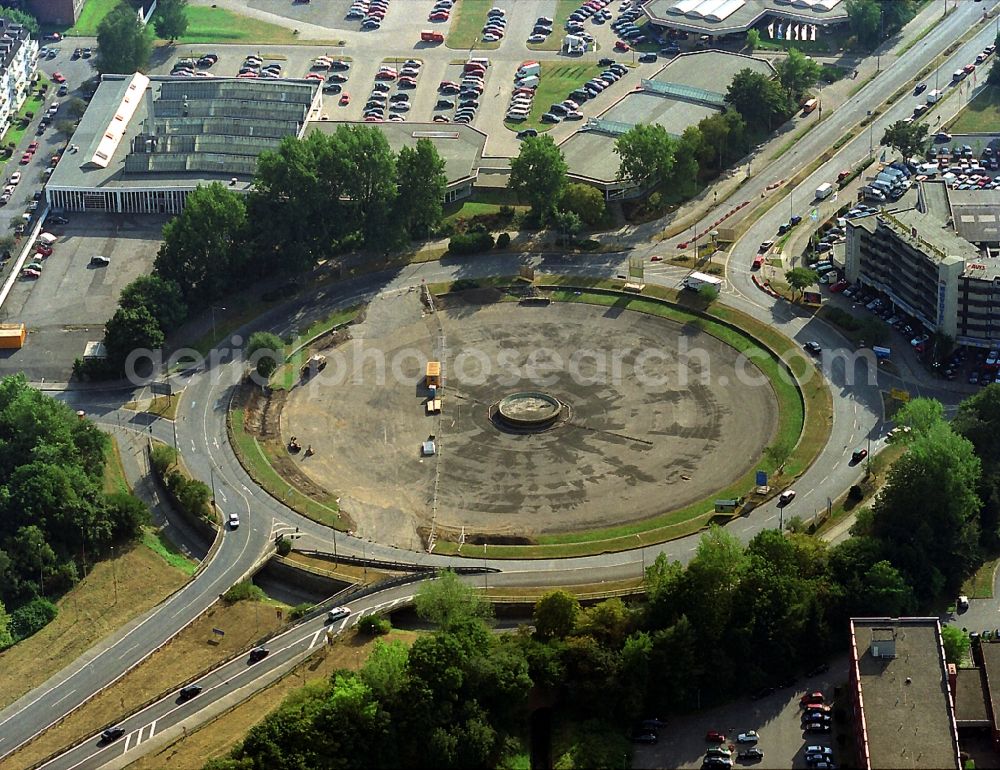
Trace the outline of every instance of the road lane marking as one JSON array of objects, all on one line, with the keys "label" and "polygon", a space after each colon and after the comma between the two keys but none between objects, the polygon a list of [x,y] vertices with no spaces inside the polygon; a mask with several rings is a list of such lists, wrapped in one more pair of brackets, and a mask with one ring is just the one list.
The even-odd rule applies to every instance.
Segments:
[{"label": "road lane marking", "polygon": [[53,703],[52,706],[55,706],[65,700],[77,691],[73,689],[61,698]]},{"label": "road lane marking", "polygon": [[320,636],[326,629],[321,626],[315,633],[310,641],[308,646],[311,650],[315,645],[317,641]]}]

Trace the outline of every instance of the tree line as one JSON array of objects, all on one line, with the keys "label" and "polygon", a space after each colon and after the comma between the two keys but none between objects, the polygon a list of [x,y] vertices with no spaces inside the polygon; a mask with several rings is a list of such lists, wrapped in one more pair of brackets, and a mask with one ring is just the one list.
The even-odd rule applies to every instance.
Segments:
[{"label": "tree line", "polygon": [[[106,15],[97,27],[97,52],[95,64],[100,74],[130,74],[147,69],[153,45],[153,40],[148,28],[139,21],[135,3],[122,0]],[[172,42],[186,34],[189,24],[187,14],[188,0],[158,0],[151,26],[157,36]]]},{"label": "tree line", "polygon": [[104,493],[103,480],[109,440],[90,420],[80,419],[71,408],[29,386],[23,374],[0,379],[0,650],[34,633],[57,615],[52,600],[73,586],[89,566],[107,555],[113,545],[133,540],[149,517],[146,507],[129,492]]},{"label": "tree line", "polygon": [[130,351],[161,348],[167,336],[187,320],[188,308],[205,306],[266,277],[295,278],[338,251],[359,248],[385,253],[411,237],[425,237],[440,224],[446,184],[444,164],[431,141],[424,139],[394,154],[379,128],[342,125],[331,135],[316,130],[302,140],[287,136],[276,150],[260,154],[252,190],[246,197],[216,182],[189,193],[183,212],[164,225],[162,243],[151,275],[138,278],[123,290],[117,310],[105,326],[106,361],[76,361],[73,372],[81,379],[121,377]]},{"label": "tree line", "polygon": [[[521,766],[527,750],[530,703],[551,703],[564,721],[582,726],[557,762],[560,767],[621,767],[629,725],[640,719],[700,709],[764,687],[784,684],[847,648],[850,616],[898,616],[917,611],[952,593],[979,564],[984,550],[997,548],[1000,493],[1000,386],[993,384],[962,404],[951,426],[943,420],[939,403],[917,398],[898,414],[897,423],[908,426],[906,453],[892,465],[882,490],[859,515],[850,540],[832,546],[820,539],[792,531],[762,530],[745,546],[719,526],[706,531],[686,567],[661,555],[645,572],[645,599],[629,604],[613,598],[585,608],[568,592],[552,591],[536,602],[532,626],[511,634],[489,634],[488,610],[477,595],[450,573],[419,589],[417,612],[438,627],[409,647],[379,642],[361,671],[337,671],[330,679],[297,692],[251,731],[230,756],[207,763],[206,770],[313,768],[440,768]],[[958,630],[946,635],[948,660],[958,660],[968,641]]]}]

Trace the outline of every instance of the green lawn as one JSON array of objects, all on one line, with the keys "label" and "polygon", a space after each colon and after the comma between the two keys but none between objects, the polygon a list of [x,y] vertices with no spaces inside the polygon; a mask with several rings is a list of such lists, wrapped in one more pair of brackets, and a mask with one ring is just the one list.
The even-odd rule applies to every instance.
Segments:
[{"label": "green lawn", "polygon": [[163,535],[161,531],[151,527],[144,527],[142,535],[142,544],[161,557],[166,563],[187,575],[193,575],[198,567],[198,563],[179,551],[174,544]]},{"label": "green lawn", "polygon": [[570,14],[582,4],[581,0],[557,0],[556,10],[552,16],[553,22],[553,32],[549,35],[544,43],[536,44],[526,44],[530,50],[542,50],[555,51],[560,50],[565,31],[565,24]]},{"label": "green lawn", "polygon": [[[17,145],[21,140],[28,128],[18,128],[18,119],[25,116],[29,111],[36,115],[44,103],[44,99],[38,95],[38,86],[48,82],[43,75],[36,87],[12,121],[11,126],[5,134],[0,139],[0,143],[6,144],[11,142]],[[0,163],[6,163],[9,159],[0,158]],[[16,157],[12,154],[11,158]]]},{"label": "green lawn", "polygon": [[518,131],[524,128],[533,127],[541,131],[548,131],[554,124],[540,123],[541,115],[548,111],[553,103],[560,102],[567,98],[571,92],[601,72],[602,68],[596,64],[582,62],[567,64],[556,62],[541,62],[541,70],[539,83],[528,120],[521,123],[506,121],[505,125],[511,130]]},{"label": "green lawn", "polygon": [[448,48],[463,50],[475,49],[480,50],[489,50],[499,47],[500,42],[487,43],[482,41],[482,29],[486,20],[488,11],[494,6],[493,0],[459,0],[451,11],[450,26],[445,36],[445,43]]},{"label": "green lawn", "polygon": [[958,114],[957,118],[948,125],[948,131],[955,133],[969,133],[994,132],[1000,123],[1000,87],[994,86],[989,86],[980,93]]},{"label": "green lawn", "polygon": [[66,30],[65,34],[91,37],[96,36],[98,26],[108,13],[116,7],[121,0],[87,0],[82,9],[79,18],[73,26]]},{"label": "green lawn", "polygon": [[[188,44],[213,43],[281,44],[294,44],[301,42],[291,29],[254,18],[243,16],[221,8],[202,6],[189,6],[187,10],[189,22],[188,32],[176,42]],[[322,41],[309,40],[308,44],[318,44]]]}]

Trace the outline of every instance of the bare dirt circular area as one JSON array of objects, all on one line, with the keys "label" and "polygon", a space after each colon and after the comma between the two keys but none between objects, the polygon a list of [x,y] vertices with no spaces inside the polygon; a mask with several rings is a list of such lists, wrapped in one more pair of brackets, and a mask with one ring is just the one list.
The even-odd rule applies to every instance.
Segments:
[{"label": "bare dirt circular area", "polygon": [[[375,301],[346,344],[327,352],[327,369],[291,391],[281,417],[282,436],[312,447],[314,454],[294,460],[313,481],[338,494],[360,535],[403,546],[412,545],[432,526],[443,537],[478,536],[494,541],[523,542],[541,534],[576,532],[640,520],[702,500],[748,471],[771,440],[779,420],[776,397],[766,377],[734,349],[696,327],[616,308],[557,302],[543,307],[452,299],[434,314],[424,310],[415,292]],[[566,404],[568,417],[547,431],[522,433],[500,429],[491,419],[490,406],[518,391],[541,391]],[[425,383],[426,363],[441,360],[443,385],[433,395]],[[428,413],[429,396],[440,398],[440,413]]]}]

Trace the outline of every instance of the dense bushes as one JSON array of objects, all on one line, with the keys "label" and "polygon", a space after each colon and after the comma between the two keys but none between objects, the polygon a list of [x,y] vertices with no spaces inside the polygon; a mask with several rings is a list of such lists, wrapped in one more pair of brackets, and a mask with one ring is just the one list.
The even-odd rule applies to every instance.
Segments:
[{"label": "dense bushes", "polygon": [[495,244],[493,236],[489,233],[481,230],[453,235],[449,242],[449,252],[455,255],[467,255],[491,250]]},{"label": "dense bushes", "polygon": [[203,519],[215,523],[215,517],[211,505],[211,491],[205,483],[189,478],[175,465],[177,458],[175,450],[167,445],[156,445],[151,452],[151,463],[164,485],[173,495],[176,502],[184,512],[194,517]]},{"label": "dense bushes", "polygon": [[92,562],[107,555],[113,545],[135,538],[149,516],[144,506],[126,491],[107,495],[102,489],[109,439],[89,420],[81,420],[71,408],[29,386],[23,374],[0,380],[0,606],[10,628],[0,628],[0,640],[10,634],[14,640],[36,631],[55,616],[55,606],[46,600],[71,588]]},{"label": "dense bushes", "polygon": [[262,589],[256,585],[249,579],[248,579],[232,585],[223,595],[223,600],[230,603],[248,600],[255,601],[260,601],[265,600],[266,596]]},{"label": "dense bushes", "polygon": [[358,622],[358,628],[359,632],[375,636],[388,634],[392,629],[391,622],[385,617],[373,615],[368,615]]}]

